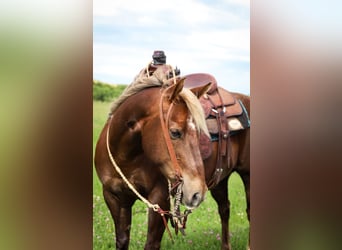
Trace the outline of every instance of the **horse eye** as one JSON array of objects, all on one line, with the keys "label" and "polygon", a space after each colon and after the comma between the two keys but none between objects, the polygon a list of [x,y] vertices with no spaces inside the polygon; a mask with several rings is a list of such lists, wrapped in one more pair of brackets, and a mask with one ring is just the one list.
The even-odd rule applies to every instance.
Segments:
[{"label": "horse eye", "polygon": [[170,129],[170,133],[171,139],[178,139],[182,137],[182,134],[180,130],[176,129]]}]

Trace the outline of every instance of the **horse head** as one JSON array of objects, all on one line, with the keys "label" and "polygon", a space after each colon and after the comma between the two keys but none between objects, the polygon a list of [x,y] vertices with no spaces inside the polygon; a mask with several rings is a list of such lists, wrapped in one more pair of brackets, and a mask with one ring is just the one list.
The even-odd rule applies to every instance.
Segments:
[{"label": "horse head", "polygon": [[[146,124],[144,131],[145,138],[142,139],[143,146],[147,153],[153,157],[155,162],[159,162],[161,166],[161,170],[164,175],[170,182],[173,187],[180,185],[182,203],[189,208],[196,208],[203,200],[207,190],[204,167],[199,147],[199,141],[200,133],[204,133],[209,136],[205,121],[205,119],[201,105],[198,99],[210,88],[210,83],[202,87],[190,90],[183,87],[185,78],[179,79],[173,84],[162,91],[159,103],[159,119],[155,119],[150,125]],[[159,136],[155,136],[157,132]]]}]

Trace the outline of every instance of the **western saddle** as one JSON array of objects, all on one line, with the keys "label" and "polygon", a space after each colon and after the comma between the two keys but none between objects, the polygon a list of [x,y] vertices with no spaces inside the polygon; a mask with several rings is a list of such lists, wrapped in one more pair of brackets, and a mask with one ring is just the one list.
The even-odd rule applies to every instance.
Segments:
[{"label": "western saddle", "polygon": [[206,136],[202,136],[200,140],[201,148],[201,152],[203,160],[207,159],[211,154],[211,142],[216,141],[218,142],[218,147],[219,151],[217,155],[216,170],[208,184],[209,189],[214,186],[219,182],[222,171],[222,160],[225,156],[227,158],[229,167],[229,146],[230,136],[235,134],[251,126],[248,114],[242,102],[234,97],[231,93],[220,87],[218,87],[216,79],[212,75],[204,73],[196,73],[194,74],[186,75],[184,85],[187,88],[191,88],[201,86],[211,82],[211,86],[206,94],[199,99],[201,103],[204,111],[208,128],[211,138],[207,138]]}]

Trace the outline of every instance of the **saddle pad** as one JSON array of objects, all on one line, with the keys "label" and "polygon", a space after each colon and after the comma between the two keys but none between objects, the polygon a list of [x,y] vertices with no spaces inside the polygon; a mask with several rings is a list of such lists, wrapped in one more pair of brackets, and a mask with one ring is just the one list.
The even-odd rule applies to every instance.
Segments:
[{"label": "saddle pad", "polygon": [[217,83],[216,79],[212,75],[205,73],[193,73],[195,74],[190,74],[185,76],[184,87],[189,88],[189,89],[192,88],[196,87],[203,86],[211,82],[211,86],[207,92],[209,94],[213,93],[217,88]]},{"label": "saddle pad", "polygon": [[[241,115],[229,117],[227,120],[229,131],[230,134],[234,133],[234,132],[242,130],[250,127],[250,122],[248,114],[247,114],[245,109],[243,107],[243,111]],[[219,126],[216,119],[214,118],[209,118],[205,120],[209,131],[211,135],[215,135],[219,133]],[[236,103],[240,105],[240,101]]]}]

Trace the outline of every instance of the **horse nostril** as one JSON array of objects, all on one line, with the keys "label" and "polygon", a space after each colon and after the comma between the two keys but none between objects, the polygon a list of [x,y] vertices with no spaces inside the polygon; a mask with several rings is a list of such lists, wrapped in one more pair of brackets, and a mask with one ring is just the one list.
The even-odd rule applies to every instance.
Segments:
[{"label": "horse nostril", "polygon": [[201,201],[201,194],[198,192],[197,192],[193,195],[192,200],[192,205],[194,206],[198,206]]}]

